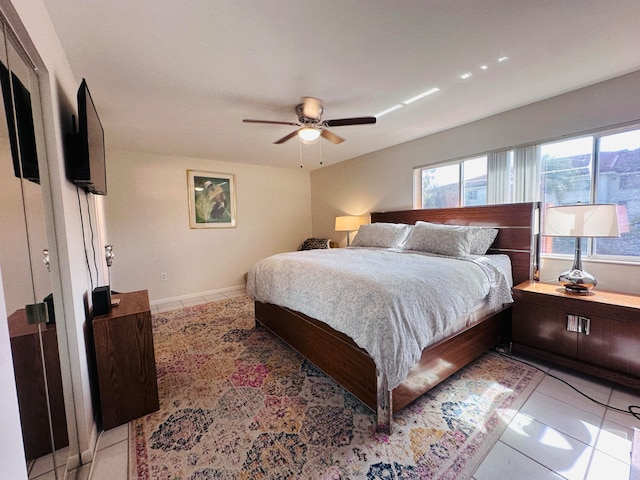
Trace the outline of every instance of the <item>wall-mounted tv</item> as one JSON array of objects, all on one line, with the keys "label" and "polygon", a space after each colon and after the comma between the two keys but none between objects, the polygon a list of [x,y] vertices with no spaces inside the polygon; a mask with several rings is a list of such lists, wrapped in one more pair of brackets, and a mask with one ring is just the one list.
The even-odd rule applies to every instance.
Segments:
[{"label": "wall-mounted tv", "polygon": [[67,175],[69,179],[89,192],[100,195],[107,195],[106,167],[104,137],[104,132],[85,79],[83,79],[77,92],[78,114],[78,128],[76,132],[69,136],[69,149],[67,155]]},{"label": "wall-mounted tv", "polygon": [[29,91],[13,72],[10,73],[6,66],[0,61],[0,81],[7,123],[15,177],[24,178],[35,183],[40,183],[34,124],[32,109],[31,96]]}]

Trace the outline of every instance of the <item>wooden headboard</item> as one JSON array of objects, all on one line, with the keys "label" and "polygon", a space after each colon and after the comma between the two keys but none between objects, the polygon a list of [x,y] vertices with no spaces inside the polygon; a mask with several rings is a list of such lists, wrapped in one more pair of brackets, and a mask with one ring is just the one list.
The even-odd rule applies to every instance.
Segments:
[{"label": "wooden headboard", "polygon": [[421,209],[371,213],[371,223],[380,222],[414,224],[418,221],[456,225],[470,225],[499,228],[499,232],[493,244],[487,253],[506,254],[511,258],[514,285],[526,280],[536,278],[538,274],[539,262],[539,229],[537,223],[539,219],[539,203],[534,202],[526,203],[502,204],[480,206],[437,209]]}]

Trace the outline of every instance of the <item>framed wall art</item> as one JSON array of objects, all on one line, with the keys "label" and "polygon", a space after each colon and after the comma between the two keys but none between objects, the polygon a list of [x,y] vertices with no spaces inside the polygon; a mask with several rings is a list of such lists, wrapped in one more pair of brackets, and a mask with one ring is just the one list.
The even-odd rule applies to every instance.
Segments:
[{"label": "framed wall art", "polygon": [[216,173],[203,171],[187,170],[189,217],[190,228],[228,228],[236,226],[236,208],[234,176],[230,174]]}]

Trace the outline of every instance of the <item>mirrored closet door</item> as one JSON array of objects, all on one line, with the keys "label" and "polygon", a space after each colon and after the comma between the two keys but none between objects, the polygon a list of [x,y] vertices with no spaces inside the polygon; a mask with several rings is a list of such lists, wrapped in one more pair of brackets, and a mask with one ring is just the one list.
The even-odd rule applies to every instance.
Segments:
[{"label": "mirrored closet door", "polygon": [[63,479],[68,453],[68,439],[61,373],[48,259],[48,246],[42,190],[40,183],[42,167],[46,168],[38,78],[35,70],[1,21],[2,33],[0,37],[0,77],[3,103],[0,115],[0,260],[6,305],[24,445],[29,474],[34,477],[50,471],[46,478]]}]

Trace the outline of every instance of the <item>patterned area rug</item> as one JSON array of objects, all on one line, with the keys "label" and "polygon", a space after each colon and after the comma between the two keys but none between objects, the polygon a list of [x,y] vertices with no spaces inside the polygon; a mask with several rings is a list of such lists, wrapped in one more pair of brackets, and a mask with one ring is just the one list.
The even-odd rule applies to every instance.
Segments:
[{"label": "patterned area rug", "polygon": [[263,328],[255,328],[253,304],[247,296],[152,316],[160,400],[160,411],[130,423],[130,479],[137,479],[373,479],[469,479],[543,375],[536,370],[496,354],[488,353],[395,415],[393,435],[376,434],[374,427],[375,415],[320,371]]}]

